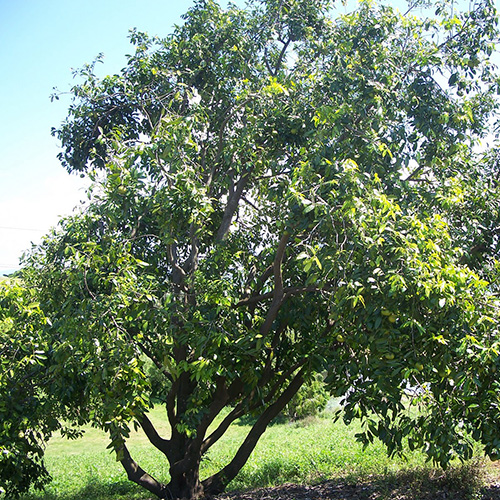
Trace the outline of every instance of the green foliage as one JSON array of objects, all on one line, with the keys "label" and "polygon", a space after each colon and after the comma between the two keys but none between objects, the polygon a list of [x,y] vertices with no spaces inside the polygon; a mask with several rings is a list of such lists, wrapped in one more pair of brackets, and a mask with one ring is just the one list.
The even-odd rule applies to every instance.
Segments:
[{"label": "green foliage", "polygon": [[162,403],[166,403],[168,394],[171,389],[171,383],[167,380],[165,380],[165,377],[161,371],[152,363],[148,363],[147,371],[146,372],[151,388],[151,398],[155,404]]},{"label": "green foliage", "polygon": [[[50,349],[50,356],[35,362],[42,374],[32,390],[60,403],[59,409],[71,424],[91,423],[109,433],[111,447],[131,478],[157,496],[192,497],[221,492],[244,465],[268,424],[281,412],[311,374],[326,370],[328,391],[345,399],[344,420],[363,419],[364,427],[358,438],[366,444],[379,436],[392,454],[399,453],[405,440],[445,467],[453,456],[468,458],[476,440],[492,458],[500,455],[498,400],[499,330],[499,166],[496,141],[489,132],[498,129],[498,78],[490,58],[497,35],[497,15],[491,0],[478,0],[466,13],[437,4],[434,16],[424,19],[365,1],[352,13],[330,19],[331,1],[253,1],[244,10],[231,5],[225,12],[213,0],[197,1],[171,35],[161,40],[133,30],[130,37],[137,48],[120,74],[98,79],[89,65],[81,71],[67,119],[54,134],[63,142],[62,165],[93,180],[87,209],[65,220],[27,257],[21,278],[48,322],[41,327],[24,320]],[[199,462],[233,421],[247,413],[257,417],[241,447],[220,471],[200,483]],[[166,486],[138,467],[125,446],[132,426],[141,427],[170,463],[170,483]],[[159,436],[147,415],[159,394],[164,401],[172,435],[167,439]],[[226,405],[234,409],[212,432],[211,424]],[[155,376],[147,375],[152,362]]]},{"label": "green foliage", "polygon": [[48,354],[49,347],[43,334],[46,324],[46,320],[37,303],[35,294],[23,288],[15,279],[0,282],[0,438],[0,493],[5,492],[10,498],[28,490],[31,484],[38,490],[50,481],[50,476],[43,461],[44,444],[54,428],[59,428],[56,411],[51,397],[38,390],[36,383],[37,377],[44,377],[44,370]]},{"label": "green foliage", "polygon": [[314,374],[311,380],[304,383],[304,384],[285,407],[284,414],[289,420],[298,420],[317,415],[325,409],[329,399],[329,395],[325,388],[323,377],[321,374]]}]

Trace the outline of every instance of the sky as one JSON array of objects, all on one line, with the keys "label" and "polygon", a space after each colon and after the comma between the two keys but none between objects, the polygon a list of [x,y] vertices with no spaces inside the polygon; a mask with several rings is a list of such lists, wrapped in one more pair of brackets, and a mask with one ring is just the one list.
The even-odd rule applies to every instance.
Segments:
[{"label": "sky", "polygon": [[[60,151],[57,139],[51,136],[51,128],[61,125],[71,101],[69,95],[62,95],[59,101],[50,102],[54,87],[67,93],[75,82],[71,71],[92,62],[99,53],[104,53],[104,62],[98,69],[99,75],[118,73],[126,64],[126,55],[134,52],[128,38],[129,30],[135,27],[152,35],[164,36],[171,32],[174,24],[182,23],[181,15],[194,4],[191,0],[0,0],[0,256],[0,276],[17,270],[21,254],[40,238],[65,215],[69,215],[85,196],[85,182],[76,175],[69,175],[59,162],[57,155]],[[244,4],[239,0],[235,4]]]},{"label": "sky", "polygon": [[[182,22],[181,15],[194,4],[191,0],[0,0],[0,259],[0,276],[18,269],[21,255],[42,237],[62,216],[71,214],[85,197],[85,180],[67,173],[56,157],[60,151],[57,139],[51,136],[51,128],[60,126],[71,102],[68,92],[75,83],[72,71],[94,60],[99,53],[104,53],[104,64],[98,66],[98,74],[102,76],[119,72],[126,62],[126,55],[134,51],[128,40],[129,30],[134,27],[151,35],[164,36],[171,32],[174,25]],[[58,101],[51,102],[50,97],[55,88],[64,93]],[[245,0],[232,0],[238,5],[243,5]],[[221,0],[221,6],[227,6],[227,0]]]}]

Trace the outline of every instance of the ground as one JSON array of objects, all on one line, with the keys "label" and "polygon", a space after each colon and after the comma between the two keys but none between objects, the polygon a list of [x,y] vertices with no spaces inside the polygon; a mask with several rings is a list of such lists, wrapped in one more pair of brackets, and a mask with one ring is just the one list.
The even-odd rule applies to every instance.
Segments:
[{"label": "ground", "polygon": [[448,473],[418,473],[412,472],[384,478],[369,478],[358,482],[354,481],[338,480],[325,481],[313,486],[286,484],[278,487],[265,488],[244,492],[233,492],[218,496],[215,500],[500,500],[500,463],[483,465]]},{"label": "ground", "polygon": [[227,494],[217,497],[217,500],[383,500],[468,500],[472,498],[479,500],[500,500],[500,483],[484,488],[480,496],[472,496],[468,491],[462,492],[458,489],[452,490],[447,489],[427,491],[418,491],[413,487],[405,491],[396,486],[389,488],[380,488],[373,484],[367,483],[357,485],[332,481],[328,481],[314,486],[307,486],[286,484],[278,487],[270,488],[264,488],[247,492]]}]

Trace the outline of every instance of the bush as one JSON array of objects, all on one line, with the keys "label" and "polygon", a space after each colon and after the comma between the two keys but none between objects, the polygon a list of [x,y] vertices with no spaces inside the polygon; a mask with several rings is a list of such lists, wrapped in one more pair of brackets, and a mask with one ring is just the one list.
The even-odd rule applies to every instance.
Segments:
[{"label": "bush", "polygon": [[290,420],[297,420],[316,415],[324,410],[329,400],[329,396],[325,388],[323,376],[317,372],[312,379],[304,384],[285,408],[283,412],[284,416]]}]

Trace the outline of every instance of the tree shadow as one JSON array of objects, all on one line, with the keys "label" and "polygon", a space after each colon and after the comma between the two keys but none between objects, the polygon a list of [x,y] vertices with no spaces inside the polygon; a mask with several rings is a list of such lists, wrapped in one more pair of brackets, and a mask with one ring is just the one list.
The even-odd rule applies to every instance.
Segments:
[{"label": "tree shadow", "polygon": [[[233,424],[240,426],[253,426],[256,422],[260,415],[255,415],[247,414],[237,419]],[[288,419],[284,415],[280,414],[274,418],[268,425],[270,427],[274,425],[287,423]]]},{"label": "tree shadow", "polygon": [[[453,467],[445,471],[440,469],[424,468],[379,475],[350,475],[309,485],[287,483],[276,487],[262,488],[246,491],[234,491],[218,496],[216,500],[280,500],[284,499],[303,500],[371,500],[375,499],[398,500],[500,500],[500,477],[496,482],[486,477],[484,465],[475,461]],[[253,472],[262,479],[272,482],[275,475],[280,475],[282,479],[284,471],[277,467],[273,467],[268,464],[263,464],[262,470]]]},{"label": "tree shadow", "polygon": [[42,497],[38,494],[31,494],[21,497],[22,500],[39,500],[43,497],[43,500],[101,500],[117,499],[123,497],[129,500],[133,498],[144,498],[145,490],[139,487],[133,483],[127,480],[106,483],[92,481],[79,490],[68,492],[58,492],[56,493],[48,491],[44,492]]}]

